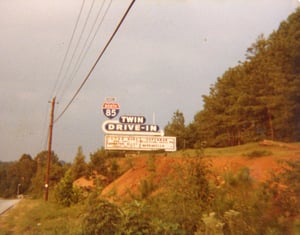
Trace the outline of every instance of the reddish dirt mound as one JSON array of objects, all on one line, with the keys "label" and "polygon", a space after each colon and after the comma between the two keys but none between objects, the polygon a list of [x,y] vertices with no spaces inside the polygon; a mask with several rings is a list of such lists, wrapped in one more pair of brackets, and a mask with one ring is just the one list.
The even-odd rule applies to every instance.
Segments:
[{"label": "reddish dirt mound", "polygon": [[93,176],[88,179],[85,177],[84,176],[79,178],[73,182],[73,186],[74,185],[78,187],[85,188],[95,188],[95,180],[98,181],[107,182],[107,177],[100,175],[95,172],[94,172]]},{"label": "reddish dirt mound", "polygon": [[257,181],[265,181],[269,176],[271,172],[278,171],[281,167],[279,161],[278,163],[279,158],[276,158],[271,156],[267,156],[256,158],[238,157],[216,157],[208,159],[212,162],[212,170],[215,171],[215,174],[221,175],[225,172],[231,171],[236,172],[243,168],[249,168],[251,178]]},{"label": "reddish dirt mound", "polygon": [[173,169],[174,163],[178,163],[178,159],[174,158],[170,158],[161,156],[162,157],[142,157],[132,158],[129,160],[134,165],[116,180],[105,188],[102,192],[102,195],[105,196],[113,197],[117,200],[121,200],[123,201],[131,198],[131,195],[137,195],[139,192],[139,190],[142,180],[146,180],[153,175],[153,183],[157,183],[168,176]]},{"label": "reddish dirt mound", "polygon": [[77,186],[77,187],[90,188],[94,188],[94,185],[93,180],[87,179],[84,177],[82,177],[73,182],[73,184]]},{"label": "reddish dirt mound", "polygon": [[[156,156],[155,158],[145,157],[133,157],[129,159],[124,159],[120,160],[120,165],[124,167],[127,160],[131,165],[126,172],[102,191],[102,195],[108,197],[123,201],[131,198],[132,195],[137,195],[140,191],[141,182],[150,178],[151,174],[154,175],[153,183],[157,183],[169,176],[174,168],[175,164],[182,164],[182,158],[176,158],[161,156]],[[250,176],[256,181],[260,182],[264,181],[269,177],[271,172],[279,172],[281,168],[281,163],[277,160],[300,159],[298,155],[294,155],[292,157],[283,156],[279,157],[271,156],[266,156],[253,158],[249,158],[244,156],[234,156],[208,157],[204,159],[209,162],[213,175],[217,177],[222,176],[226,171],[235,173],[242,168],[248,167],[250,171]]]}]

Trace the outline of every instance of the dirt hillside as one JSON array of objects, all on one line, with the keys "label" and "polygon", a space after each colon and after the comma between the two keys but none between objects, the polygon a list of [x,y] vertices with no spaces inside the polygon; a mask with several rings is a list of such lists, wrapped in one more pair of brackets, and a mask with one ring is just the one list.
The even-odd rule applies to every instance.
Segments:
[{"label": "dirt hillside", "polygon": [[[139,193],[142,181],[151,178],[154,184],[158,184],[172,173],[178,164],[182,164],[183,157],[163,154],[156,154],[154,155],[150,155],[132,156],[118,160],[118,163],[124,172],[120,177],[106,187],[102,190],[102,195],[118,200],[123,200],[131,198]],[[257,144],[257,149],[271,154],[267,156],[260,156],[250,157],[241,152],[229,154],[219,154],[204,156],[203,159],[207,162],[214,177],[221,178],[225,172],[237,172],[239,169],[247,167],[250,171],[251,178],[255,181],[261,182],[266,180],[270,176],[270,172],[279,172],[282,167],[282,160],[300,160],[300,145],[294,145],[280,144],[273,142],[270,143],[263,143]],[[192,156],[184,158],[195,158],[197,158]],[[256,150],[252,147],[251,152]]]}]

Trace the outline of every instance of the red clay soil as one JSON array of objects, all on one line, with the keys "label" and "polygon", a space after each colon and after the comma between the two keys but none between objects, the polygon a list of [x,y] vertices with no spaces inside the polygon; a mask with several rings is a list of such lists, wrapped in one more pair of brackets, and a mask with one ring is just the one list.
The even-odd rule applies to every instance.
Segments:
[{"label": "red clay soil", "polygon": [[[179,158],[170,158],[163,156],[159,156],[152,159],[145,157],[139,157],[131,158],[130,161],[132,162],[133,166],[117,179],[109,185],[102,190],[102,195],[112,197],[116,200],[121,200],[123,201],[131,198],[131,195],[137,195],[142,181],[148,179],[153,175],[153,183],[157,183],[168,176],[173,169],[174,163],[178,163]],[[121,161],[121,165],[125,163]]]},{"label": "red clay soil", "polygon": [[[231,156],[213,157],[205,158],[209,163],[212,172],[215,177],[222,177],[226,171],[235,173],[242,168],[247,167],[250,171],[251,178],[258,182],[263,182],[269,177],[271,172],[279,172],[282,168],[282,163],[278,162],[278,160],[287,160],[300,159],[299,155],[295,156],[286,156],[280,157],[268,156],[253,158],[248,158],[244,156]],[[116,180],[102,190],[102,195],[111,198],[117,201],[123,201],[131,198],[131,195],[137,195],[142,180],[148,179],[151,174],[151,169],[148,157],[137,157],[130,160],[133,167],[128,170]],[[182,164],[182,158],[173,158],[162,156],[157,156],[155,159],[155,172],[154,183],[157,183],[169,176],[174,168],[175,164]]]},{"label": "red clay soil", "polygon": [[[164,155],[156,155],[155,157],[139,156],[134,156],[123,158],[118,160],[118,163],[123,174],[113,182],[104,188],[101,195],[116,200],[116,201],[130,199],[132,195],[137,195],[140,191],[140,186],[142,181],[151,179],[154,184],[156,184],[167,178],[174,169],[175,164],[182,164],[182,158],[176,157],[168,157]],[[282,164],[284,164],[277,160],[300,160],[300,153],[299,148],[291,150],[285,156],[267,156],[251,158],[243,156],[229,156],[207,157],[205,159],[209,165],[213,176],[221,180],[225,172],[230,172],[234,173],[245,167],[249,169],[251,178],[258,182],[263,182],[269,177],[271,172],[278,173],[282,168]],[[76,181],[76,185],[83,187],[92,187],[93,185],[92,181],[82,178]],[[279,146],[286,148],[289,146]]]},{"label": "red clay soil", "polygon": [[251,178],[257,181],[261,182],[266,180],[269,176],[271,172],[277,172],[281,167],[279,161],[278,163],[279,158],[276,158],[272,156],[267,156],[256,158],[250,158],[238,156],[229,157],[227,156],[225,157],[216,157],[208,159],[212,162],[212,169],[216,174],[221,175],[225,172],[236,172],[241,169],[246,167],[249,168]]}]

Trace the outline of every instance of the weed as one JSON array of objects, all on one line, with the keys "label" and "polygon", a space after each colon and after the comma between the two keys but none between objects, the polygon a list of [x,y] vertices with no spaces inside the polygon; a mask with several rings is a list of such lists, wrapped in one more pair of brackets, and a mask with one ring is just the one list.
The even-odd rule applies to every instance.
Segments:
[{"label": "weed", "polygon": [[270,156],[274,154],[270,151],[266,150],[253,150],[253,151],[243,154],[245,156],[251,158],[261,157],[266,156]]}]

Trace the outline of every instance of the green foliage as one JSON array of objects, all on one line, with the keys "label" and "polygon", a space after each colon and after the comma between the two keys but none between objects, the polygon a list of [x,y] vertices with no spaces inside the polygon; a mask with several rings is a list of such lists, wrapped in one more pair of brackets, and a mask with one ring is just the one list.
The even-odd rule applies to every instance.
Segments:
[{"label": "green foliage", "polygon": [[203,216],[198,226],[198,228],[196,232],[195,231],[195,235],[210,235],[208,234],[215,235],[222,235],[224,234],[223,231],[224,224],[220,219],[216,218],[216,214],[214,212],[207,214],[203,215]]},{"label": "green foliage", "polygon": [[72,173],[72,177],[74,181],[75,180],[81,177],[89,175],[88,174],[88,167],[86,162],[85,161],[85,157],[83,153],[82,147],[80,145],[77,150],[77,154],[76,155],[73,163],[71,169]]},{"label": "green foliage", "polygon": [[88,235],[93,234],[105,235],[118,234],[120,230],[119,229],[122,222],[122,214],[119,208],[115,205],[103,199],[99,199],[97,193],[92,194],[88,200],[86,211],[83,222],[83,226],[84,234]]},{"label": "green foliage", "polygon": [[[106,231],[112,234],[191,234],[196,231],[197,223],[203,212],[207,211],[210,202],[209,185],[207,177],[208,169],[206,164],[200,158],[183,159],[183,162],[174,169],[174,174],[167,180],[162,183],[165,190],[157,195],[151,195],[156,186],[153,182],[155,172],[152,171],[152,175],[147,179],[141,180],[140,189],[141,197],[131,203],[118,206],[110,202],[104,200],[97,196],[90,200],[85,218],[84,227],[88,234],[105,234]],[[103,221],[115,221],[114,225],[103,222]],[[102,233],[96,230],[101,228]]]},{"label": "green foliage", "polygon": [[[32,196],[38,198],[43,196],[44,190],[45,180],[47,165],[48,152],[47,151],[43,151],[39,153],[38,153],[34,160],[35,160],[37,165],[37,169],[36,174],[32,177],[31,182],[30,191]],[[50,165],[49,186],[49,190],[54,189],[54,187],[60,180],[63,177],[66,170],[63,163],[59,161],[59,160],[57,156],[53,151],[51,154]]]},{"label": "green foliage", "polygon": [[219,78],[215,84],[211,86],[209,95],[203,95],[204,109],[196,114],[193,121],[186,129],[188,138],[187,141],[189,147],[196,146],[201,141],[206,140],[209,146],[232,146],[264,139],[268,139],[284,141],[299,141],[300,135],[300,96],[299,92],[300,88],[300,71],[299,67],[300,59],[300,9],[298,8],[294,13],[290,15],[286,21],[283,21],[277,31],[274,31],[267,39],[261,34],[257,39],[247,50],[246,60],[235,67],[229,69]]},{"label": "green foliage", "polygon": [[[80,198],[72,185],[71,169],[67,172],[57,185],[56,194],[59,206],[51,202],[31,201],[39,204],[35,206],[29,206],[26,215],[23,209],[16,214],[23,219],[18,222],[14,218],[3,227],[0,216],[0,230],[6,232],[13,231],[17,234],[106,234],[124,235],[147,234],[187,235],[191,234],[200,235],[215,234],[213,235],[238,234],[254,235],[259,234],[296,234],[300,222],[294,219],[300,215],[300,161],[294,161],[282,162],[282,170],[271,175],[270,179],[264,183],[254,182],[250,176],[250,168],[242,168],[235,172],[228,170],[224,175],[218,176],[218,183],[211,181],[213,172],[209,172],[207,162],[202,158],[192,157],[187,154],[174,168],[173,173],[158,185],[153,183],[154,170],[148,179],[141,180],[141,190],[142,195],[131,202],[117,204],[100,197],[100,191],[94,191],[87,200],[83,209],[84,202],[75,204]],[[156,186],[161,189],[154,194],[150,194]],[[29,201],[24,204],[19,205],[26,206]]]},{"label": "green foliage", "polygon": [[26,193],[30,186],[32,177],[35,175],[37,169],[37,165],[35,161],[33,160],[31,156],[27,154],[23,154],[19,160],[16,164],[16,167],[17,169],[20,187],[19,192],[21,194]]},{"label": "green foliage", "polygon": [[153,228],[151,224],[151,219],[149,215],[147,214],[146,207],[145,203],[136,201],[133,201],[133,202],[126,205],[122,207],[123,222],[122,222],[120,230],[121,232],[118,234],[127,235],[144,235],[153,234]]},{"label": "green foliage", "polygon": [[90,171],[94,171],[93,170],[102,175],[107,175],[108,172],[106,164],[106,161],[108,157],[107,155],[107,151],[104,150],[104,148],[100,148],[102,149],[99,149],[95,152],[90,154],[90,161],[89,165]]},{"label": "green foliage", "polygon": [[219,182],[215,185],[211,185],[211,189],[213,198],[211,210],[215,212],[217,217],[224,225],[223,230],[225,234],[265,234],[261,219],[264,212],[265,204],[261,202],[261,199],[256,188],[250,176],[250,172],[249,168],[242,168],[237,172],[235,173],[229,170],[224,173],[223,177],[219,177]]},{"label": "green foliage", "polygon": [[140,181],[139,189],[140,195],[141,198],[144,199],[146,198],[154,191],[155,187],[153,182],[153,178],[149,178],[151,179],[144,179]]},{"label": "green foliage", "polygon": [[174,136],[176,137],[177,149],[181,149],[186,148],[186,134],[185,121],[183,113],[178,110],[175,112],[174,113],[172,119],[172,121],[168,123],[164,129],[165,135],[168,136]]},{"label": "green foliage", "polygon": [[156,158],[154,154],[150,154],[147,159],[147,170],[153,173],[155,173],[156,169],[156,163],[155,165],[156,159]]},{"label": "green foliage", "polygon": [[114,159],[112,159],[108,161],[107,169],[107,173],[108,181],[111,182],[118,178],[120,175],[120,168],[116,160]]},{"label": "green foliage", "polygon": [[[42,197],[44,193],[48,158],[48,151],[40,151],[33,160],[29,154],[23,154],[18,161],[5,163],[0,161],[0,197],[8,198],[11,197],[16,197],[18,193],[21,194],[31,194],[32,197],[37,198]],[[81,146],[79,146],[73,164],[67,164],[59,160],[58,156],[53,152],[51,153],[50,164],[49,187],[51,192],[64,176],[66,171],[71,167],[71,177],[73,181],[80,177],[93,175],[95,171],[107,177],[107,182],[111,182],[120,175],[118,162],[113,158],[124,156],[124,153],[119,151],[108,152],[103,149],[97,151],[91,155],[91,162],[87,165]]]},{"label": "green foliage", "polygon": [[266,214],[264,222],[268,224],[272,230],[280,231],[281,234],[292,234],[293,226],[293,218],[299,216],[300,212],[300,161],[293,162],[291,161],[284,161],[282,167],[285,169],[280,173],[273,173],[271,178],[263,185],[263,190],[262,192],[264,196],[263,198],[265,202],[268,206],[266,209]]},{"label": "green foliage", "polygon": [[[174,172],[163,184],[164,190],[155,197],[149,200],[150,205],[149,214],[150,214],[159,221],[166,226],[167,232],[170,234],[193,234],[196,230],[197,224],[203,212],[207,211],[210,205],[210,200],[209,183],[207,178],[208,170],[207,165],[199,158],[188,158],[184,159],[183,158],[181,163],[174,167]],[[170,233],[175,226],[176,228],[176,233]]]},{"label": "green foliage", "polygon": [[[34,159],[29,155],[23,153],[18,161],[5,163],[0,162],[0,197],[8,198],[11,197],[15,197],[19,194],[30,194],[34,197],[41,197],[44,192],[45,179],[47,166],[48,152],[44,151],[38,153]],[[51,188],[57,184],[63,176],[68,166],[62,162],[60,162],[56,154],[52,151],[50,162],[50,172],[49,179]]]},{"label": "green foliage", "polygon": [[71,170],[68,170],[65,174],[65,175],[61,180],[56,186],[55,191],[55,197],[58,204],[68,207],[78,202],[82,196],[81,195],[80,189],[74,186],[73,185],[73,181],[72,174]]},{"label": "green foliage", "polygon": [[178,227],[180,227],[179,224],[170,222],[168,222],[165,220],[159,219],[154,217],[153,219],[152,217],[151,226],[152,224],[153,233],[151,234],[164,235],[177,235],[184,234],[182,230]]},{"label": "green foliage", "polygon": [[37,166],[36,162],[32,158],[29,154],[23,154],[18,161],[8,163],[4,163],[0,162],[0,197],[15,197],[19,194],[27,193],[30,187],[32,177],[35,175]]},{"label": "green foliage", "polygon": [[15,197],[17,193],[17,188],[20,181],[19,181],[17,175],[12,173],[12,172],[14,165],[14,163],[10,162],[8,163],[0,162],[0,197],[8,198],[9,197]]},{"label": "green foliage", "polygon": [[271,156],[272,154],[272,152],[267,150],[254,150],[250,152],[244,154],[244,156],[246,156],[250,158],[260,157],[265,156]]}]

